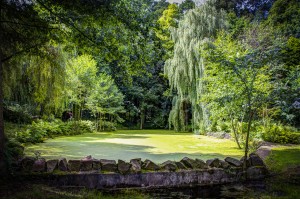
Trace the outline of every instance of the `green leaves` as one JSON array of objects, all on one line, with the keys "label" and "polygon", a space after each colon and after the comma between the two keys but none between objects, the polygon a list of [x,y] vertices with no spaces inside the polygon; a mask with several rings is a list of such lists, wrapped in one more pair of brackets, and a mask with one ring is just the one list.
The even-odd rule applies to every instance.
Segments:
[{"label": "green leaves", "polygon": [[[173,57],[167,60],[165,64],[165,73],[168,77],[171,89],[176,90],[178,95],[179,101],[186,99],[192,104],[193,126],[194,129],[205,128],[206,125],[202,125],[203,121],[207,121],[207,112],[201,103],[199,105],[199,100],[203,93],[204,87],[200,80],[203,76],[205,66],[203,62],[203,58],[199,52],[199,48],[206,43],[206,41],[214,37],[219,29],[225,28],[225,13],[216,9],[214,5],[214,1],[209,1],[199,7],[188,11],[178,23],[178,28],[172,28],[171,33],[172,39],[175,43],[174,48],[174,53]],[[173,106],[174,110],[179,110],[179,109]]]}]

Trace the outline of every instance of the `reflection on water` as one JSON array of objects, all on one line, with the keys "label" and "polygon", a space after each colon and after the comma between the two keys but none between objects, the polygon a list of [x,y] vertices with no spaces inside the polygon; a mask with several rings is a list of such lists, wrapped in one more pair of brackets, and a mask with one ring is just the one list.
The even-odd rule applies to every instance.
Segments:
[{"label": "reflection on water", "polygon": [[[222,185],[200,186],[192,187],[168,188],[152,189],[140,190],[146,195],[153,199],[189,199],[212,198],[221,198],[228,199],[243,198],[247,199],[258,198],[299,198],[299,183],[295,184],[275,178],[270,178],[270,179],[258,181],[253,181],[241,183],[237,183]],[[106,194],[116,194],[116,191],[110,191]]]},{"label": "reflection on water", "polygon": [[148,194],[153,198],[171,199],[180,198],[192,199],[193,198],[244,198],[251,192],[252,197],[253,195],[262,193],[266,191],[266,183],[263,181],[256,181],[252,182],[238,184],[216,185],[210,186],[203,186],[191,187],[181,188],[161,189],[157,189],[149,191]]}]

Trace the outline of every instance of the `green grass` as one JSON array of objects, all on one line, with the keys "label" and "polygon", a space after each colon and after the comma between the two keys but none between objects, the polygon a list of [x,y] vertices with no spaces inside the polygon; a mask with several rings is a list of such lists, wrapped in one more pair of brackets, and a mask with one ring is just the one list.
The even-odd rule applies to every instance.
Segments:
[{"label": "green grass", "polygon": [[268,167],[271,171],[278,172],[283,171],[290,167],[300,166],[300,145],[294,145],[292,146],[284,146],[272,148],[270,156],[267,157],[266,162],[266,163]]},{"label": "green grass", "polygon": [[39,151],[43,155],[41,156],[47,159],[64,157],[68,159],[79,159],[89,155],[101,159],[119,159],[128,160],[139,157],[143,159],[150,159],[158,163],[168,160],[179,160],[186,156],[193,158],[199,158],[204,160],[212,158],[224,158],[228,156],[239,158],[243,156],[243,151],[238,149],[236,145],[233,141],[198,135],[195,135],[191,133],[175,133],[174,131],[162,130],[122,130],[114,132],[102,132],[66,137],[61,137],[53,139],[50,139],[43,143],[26,147],[25,152],[28,155],[33,155],[34,151]]}]

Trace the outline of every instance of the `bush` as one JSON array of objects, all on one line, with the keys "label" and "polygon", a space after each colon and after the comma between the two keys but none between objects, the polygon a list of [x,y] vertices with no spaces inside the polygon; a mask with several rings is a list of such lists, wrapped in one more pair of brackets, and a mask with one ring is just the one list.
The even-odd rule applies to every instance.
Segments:
[{"label": "bush", "polygon": [[16,123],[28,124],[32,122],[32,118],[31,117],[28,113],[18,110],[13,109],[9,107],[4,107],[3,110],[3,116],[5,121]]},{"label": "bush", "polygon": [[17,168],[17,164],[16,163],[20,158],[24,156],[24,148],[20,142],[19,142],[14,139],[8,139],[6,138],[4,153],[5,157],[5,163],[10,172]]},{"label": "bush", "polygon": [[68,135],[77,135],[85,133],[91,133],[95,130],[93,122],[89,121],[75,121],[67,122],[65,123],[60,120],[55,120],[52,122],[47,122],[42,120],[38,120],[40,121],[34,122],[30,125],[28,125],[26,130],[24,130],[16,132],[15,137],[19,142],[24,143],[39,143],[44,141],[45,139],[59,136]]},{"label": "bush", "polygon": [[260,131],[261,129],[262,137],[265,141],[266,141],[283,144],[288,144],[286,143],[295,144],[300,144],[300,134],[295,128],[288,126],[281,125],[279,124],[272,123],[267,126],[261,126]]},{"label": "bush", "polygon": [[95,131],[95,126],[93,122],[91,121],[81,120],[83,121],[73,121],[65,123],[62,123],[63,125],[59,127],[64,130],[64,132],[63,130],[64,135],[76,135],[86,133],[91,133]]}]

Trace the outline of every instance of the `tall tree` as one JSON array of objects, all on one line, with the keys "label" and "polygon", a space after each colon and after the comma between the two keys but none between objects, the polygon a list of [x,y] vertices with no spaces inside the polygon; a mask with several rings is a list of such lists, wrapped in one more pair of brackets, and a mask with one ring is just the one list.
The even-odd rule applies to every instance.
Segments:
[{"label": "tall tree", "polygon": [[[192,122],[194,130],[204,129],[208,120],[206,109],[203,105],[198,103],[203,91],[203,85],[199,80],[203,75],[204,66],[202,57],[199,53],[199,49],[204,40],[214,37],[218,30],[225,27],[225,13],[222,11],[218,11],[215,7],[215,1],[208,1],[199,7],[198,7],[187,12],[179,23],[177,28],[171,28],[171,34],[172,38],[175,43],[173,57],[167,60],[165,64],[165,73],[168,77],[171,88],[177,91],[178,97],[175,98],[174,107],[170,114],[170,118],[177,118],[173,115],[179,115],[187,111],[183,110],[179,113],[180,109],[187,106],[181,104],[184,103],[190,103],[192,108]],[[179,128],[175,130],[187,130],[187,123],[183,121],[184,125],[174,125]],[[178,118],[186,118],[184,115]],[[173,121],[172,123],[178,123],[178,121]]]},{"label": "tall tree", "polygon": [[283,0],[277,0],[273,5],[270,11],[270,13],[267,22],[272,26],[273,26],[280,32],[287,36],[293,36],[299,38],[300,36],[300,1],[298,0],[291,0],[287,1]]},{"label": "tall tree", "polygon": [[31,3],[27,1],[7,0],[1,1],[0,14],[0,58],[0,165],[0,169],[4,168],[4,133],[3,110],[3,76],[4,72],[10,67],[8,63],[9,60],[16,56],[34,49],[38,46],[44,44],[47,40],[47,35],[48,31],[52,29],[45,21],[41,20],[37,13],[33,8]]},{"label": "tall tree", "polygon": [[124,97],[115,84],[111,77],[103,73],[98,75],[93,82],[93,86],[89,95],[86,99],[86,104],[87,108],[93,112],[95,116],[96,120],[96,129],[100,131],[105,129],[105,128],[110,130],[115,129],[115,124],[118,122],[123,122],[123,118],[122,120],[118,115],[124,111],[123,102]]}]

